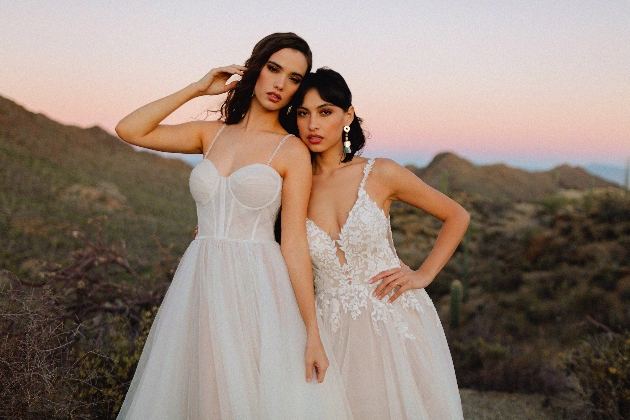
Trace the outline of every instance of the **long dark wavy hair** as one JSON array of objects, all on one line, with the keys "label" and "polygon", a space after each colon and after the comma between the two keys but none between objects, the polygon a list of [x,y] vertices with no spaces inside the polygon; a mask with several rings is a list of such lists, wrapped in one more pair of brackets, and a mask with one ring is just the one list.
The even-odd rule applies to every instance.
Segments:
[{"label": "long dark wavy hair", "polygon": [[[297,109],[302,103],[307,92],[311,89],[316,89],[319,95],[323,100],[341,108],[346,112],[352,105],[352,94],[344,78],[337,72],[329,68],[323,67],[314,72],[307,74],[303,80],[298,90],[290,102],[290,111],[288,114],[288,126],[284,128],[291,133],[299,136],[297,125]],[[363,120],[355,114],[354,118],[350,126],[350,132],[347,134],[351,144],[351,153],[346,153],[341,162],[348,162],[352,160],[355,155],[359,155],[361,150],[365,146],[366,138],[366,134],[361,126]]]},{"label": "long dark wavy hair", "polygon": [[[225,101],[220,108],[221,118],[228,125],[240,123],[249,109],[256,82],[263,67],[274,53],[285,48],[293,49],[302,53],[305,57],[307,61],[307,75],[312,67],[312,54],[309,46],[307,42],[296,34],[289,32],[287,33],[274,33],[267,36],[258,42],[255,46],[251,55],[244,64],[247,69],[244,73],[241,80],[234,89],[230,90]],[[280,110],[280,122],[286,130],[288,104]]]}]

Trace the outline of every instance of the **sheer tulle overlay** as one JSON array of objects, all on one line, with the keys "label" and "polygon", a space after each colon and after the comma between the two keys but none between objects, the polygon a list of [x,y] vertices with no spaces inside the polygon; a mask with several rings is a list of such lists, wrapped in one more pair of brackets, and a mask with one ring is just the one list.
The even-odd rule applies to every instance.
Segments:
[{"label": "sheer tulle overlay", "polygon": [[[452,360],[439,318],[432,302],[424,289],[408,291],[393,303],[387,303],[387,297],[380,301],[370,295],[377,286],[368,284],[371,277],[382,271],[400,266],[391,238],[391,229],[388,216],[370,199],[364,188],[374,160],[366,164],[356,203],[350,213],[338,239],[334,240],[311,220],[307,220],[307,230],[315,277],[316,298],[322,333],[331,343],[334,357],[339,366],[354,418],[358,420],[445,419],[462,419],[463,415]],[[341,262],[339,254],[346,260]]]},{"label": "sheer tulle overlay", "polygon": [[304,357],[306,334],[279,246],[273,239],[273,225],[280,203],[282,179],[274,169],[264,164],[247,165],[226,177],[220,176],[212,162],[205,158],[191,173],[190,186],[197,205],[200,232],[184,254],[150,332],[135,375],[118,418],[131,419],[344,419],[351,418],[336,364],[332,366],[323,384],[306,383]]}]

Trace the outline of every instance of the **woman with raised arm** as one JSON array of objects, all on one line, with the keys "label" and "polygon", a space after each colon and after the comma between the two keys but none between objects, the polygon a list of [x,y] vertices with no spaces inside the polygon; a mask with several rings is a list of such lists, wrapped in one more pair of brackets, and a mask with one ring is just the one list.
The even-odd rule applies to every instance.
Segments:
[{"label": "woman with raised arm", "polygon": [[[314,272],[317,306],[321,321],[322,336],[330,340],[333,354],[338,363],[354,419],[360,420],[463,419],[462,410],[452,360],[441,324],[433,304],[425,290],[454,252],[468,226],[470,216],[459,204],[425,184],[410,171],[388,159],[368,159],[354,156],[365,144],[365,137],[353,107],[351,93],[344,79],[336,72],[324,68],[308,75],[292,100],[300,136],[312,153],[313,177],[310,201],[308,206],[307,233]],[[419,269],[414,271],[401,264],[393,245],[388,214],[393,200],[399,200],[426,211],[444,222],[433,249]]]},{"label": "woman with raised arm", "polygon": [[[122,139],[132,144],[160,151],[204,154],[204,159],[191,171],[190,189],[197,206],[198,234],[185,253],[153,324],[119,417],[127,419],[350,419],[340,382],[332,371],[321,385],[329,363],[320,338],[315,311],[312,274],[305,229],[306,212],[312,176],[308,150],[298,138],[287,134],[279,119],[311,66],[311,51],[304,40],[292,33],[277,33],[260,40],[244,66],[234,65],[213,69],[200,80],[171,95],[141,107],[120,121],[115,130]],[[218,95],[227,92],[228,96],[221,109],[222,121],[199,121],[169,126],[160,124],[172,112],[191,99],[203,95]],[[280,246],[274,240],[274,223],[281,201],[283,242]],[[226,83],[232,75],[242,76],[242,80]]]}]

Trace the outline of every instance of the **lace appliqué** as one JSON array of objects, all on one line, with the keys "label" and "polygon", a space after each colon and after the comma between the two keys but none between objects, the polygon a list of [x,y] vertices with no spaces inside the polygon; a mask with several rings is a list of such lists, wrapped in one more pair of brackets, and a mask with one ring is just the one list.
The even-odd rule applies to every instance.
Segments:
[{"label": "lace appliqu\u00e9", "polygon": [[[307,220],[307,233],[313,266],[318,311],[323,320],[329,323],[333,333],[342,327],[342,314],[349,314],[354,321],[360,316],[370,315],[376,333],[380,335],[382,326],[387,323],[392,323],[400,339],[416,340],[405,319],[405,313],[409,311],[424,313],[425,305],[435,309],[430,299],[424,290],[408,290],[393,303],[387,303],[388,297],[379,300],[371,295],[377,284],[369,284],[369,279],[380,272],[400,266],[398,258],[388,239],[392,235],[389,219],[364,190],[365,182],[375,160],[371,159],[364,168],[364,177],[360,185],[357,199],[340,233],[338,240],[334,240],[311,220]],[[344,254],[347,262],[342,265],[337,255],[337,246]],[[420,299],[422,294],[426,299]]]}]

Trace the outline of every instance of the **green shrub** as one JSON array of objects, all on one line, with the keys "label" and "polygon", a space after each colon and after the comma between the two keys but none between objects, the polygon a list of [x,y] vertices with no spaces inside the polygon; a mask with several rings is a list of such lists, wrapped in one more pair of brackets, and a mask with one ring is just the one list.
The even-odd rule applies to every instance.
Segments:
[{"label": "green shrub", "polygon": [[626,332],[622,334],[615,334],[609,333],[605,335],[596,336],[585,342],[568,356],[565,362],[567,371],[575,375],[579,381],[580,385],[594,407],[593,418],[598,419],[621,419],[630,417],[630,333]]},{"label": "green shrub", "polygon": [[90,404],[92,413],[96,416],[102,418],[115,418],[122,405],[129,385],[133,376],[157,309],[142,312],[141,335],[132,342],[129,338],[130,333],[127,321],[118,316],[112,318],[108,329],[107,338],[104,345],[88,350],[80,350],[76,353],[78,362],[76,370],[81,380],[76,394],[79,399]]},{"label": "green shrub", "polygon": [[569,201],[568,199],[562,196],[558,195],[551,195],[547,197],[542,201],[543,208],[546,213],[551,215],[555,215],[565,206],[566,206]]}]

